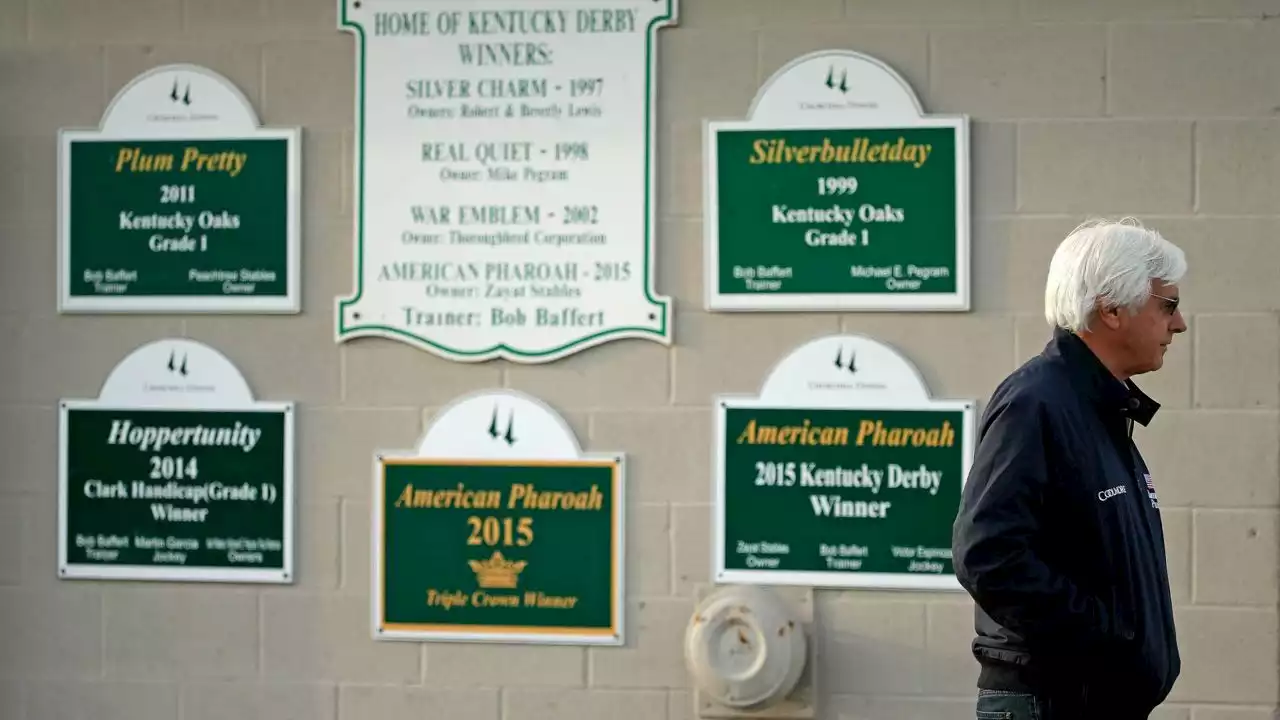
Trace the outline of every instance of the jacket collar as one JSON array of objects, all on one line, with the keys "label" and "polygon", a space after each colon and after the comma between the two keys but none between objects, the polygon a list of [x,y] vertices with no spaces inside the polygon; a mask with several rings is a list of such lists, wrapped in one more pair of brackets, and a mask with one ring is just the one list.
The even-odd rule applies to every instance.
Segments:
[{"label": "jacket collar", "polygon": [[1140,390],[1132,380],[1121,382],[1107,369],[1087,345],[1075,333],[1056,327],[1052,338],[1046,346],[1043,353],[1046,357],[1059,359],[1067,369],[1073,385],[1081,393],[1093,401],[1104,415],[1115,413],[1147,426],[1161,405]]}]

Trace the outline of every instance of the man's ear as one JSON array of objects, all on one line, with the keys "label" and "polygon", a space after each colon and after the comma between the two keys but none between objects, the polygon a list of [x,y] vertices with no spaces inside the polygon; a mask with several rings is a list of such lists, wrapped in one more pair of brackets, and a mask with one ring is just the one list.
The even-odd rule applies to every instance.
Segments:
[{"label": "man's ear", "polygon": [[1124,311],[1118,306],[1107,306],[1103,304],[1099,304],[1095,309],[1095,320],[1111,330],[1118,330],[1122,322],[1120,315]]}]

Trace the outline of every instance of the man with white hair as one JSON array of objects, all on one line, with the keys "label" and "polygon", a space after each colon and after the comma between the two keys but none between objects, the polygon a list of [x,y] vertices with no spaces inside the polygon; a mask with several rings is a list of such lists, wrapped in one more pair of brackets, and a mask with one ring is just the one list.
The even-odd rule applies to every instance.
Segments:
[{"label": "man with white hair", "polygon": [[1050,263],[1045,292],[1045,316],[1055,330],[1042,352],[1022,365],[997,387],[981,419],[975,456],[953,530],[953,560],[958,579],[975,601],[975,638],[971,649],[979,664],[977,717],[1013,720],[1090,720],[1146,718],[1168,695],[1180,671],[1156,484],[1132,439],[1133,422],[1148,425],[1159,406],[1137,388],[1131,377],[1160,369],[1168,344],[1187,327],[1179,310],[1179,284],[1187,270],[1183,251],[1135,220],[1117,222],[1089,221],[1063,239]]}]

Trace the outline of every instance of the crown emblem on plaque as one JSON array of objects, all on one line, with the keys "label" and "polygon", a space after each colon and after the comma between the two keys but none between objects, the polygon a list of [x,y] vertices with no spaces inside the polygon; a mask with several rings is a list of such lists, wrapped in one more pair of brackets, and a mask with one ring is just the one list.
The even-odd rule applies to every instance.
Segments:
[{"label": "crown emblem on plaque", "polygon": [[481,588],[494,589],[511,589],[516,587],[519,573],[526,567],[527,561],[511,561],[504,558],[500,551],[495,551],[488,560],[468,560],[470,567],[476,573],[477,583]]}]

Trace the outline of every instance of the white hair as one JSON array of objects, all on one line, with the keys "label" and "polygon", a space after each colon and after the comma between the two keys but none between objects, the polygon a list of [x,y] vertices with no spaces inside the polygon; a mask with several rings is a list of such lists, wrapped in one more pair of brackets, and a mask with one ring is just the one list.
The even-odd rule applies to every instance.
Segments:
[{"label": "white hair", "polygon": [[1045,290],[1045,317],[1051,325],[1075,332],[1086,331],[1098,307],[1123,308],[1135,313],[1146,301],[1153,280],[1176,285],[1188,271],[1185,255],[1181,249],[1135,219],[1125,218],[1118,221],[1094,219],[1080,224],[1060,243],[1050,262]]}]

